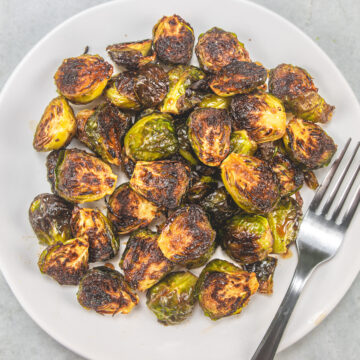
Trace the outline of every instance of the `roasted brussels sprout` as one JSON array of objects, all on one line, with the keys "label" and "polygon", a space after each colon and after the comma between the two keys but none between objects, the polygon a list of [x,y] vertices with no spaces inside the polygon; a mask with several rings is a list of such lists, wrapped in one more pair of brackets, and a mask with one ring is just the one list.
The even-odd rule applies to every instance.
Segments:
[{"label": "roasted brussels sprout", "polygon": [[188,64],[191,59],[195,39],[193,29],[184,19],[177,15],[171,16],[163,16],[153,28],[153,47],[158,59],[166,63],[177,64]]},{"label": "roasted brussels sprout", "polygon": [[259,284],[258,292],[265,294],[273,294],[273,276],[277,263],[277,259],[273,257],[268,257],[263,260],[250,264],[243,265],[244,270],[248,271],[250,273],[255,273]]},{"label": "roasted brussels sprout", "polygon": [[147,229],[143,229],[132,233],[128,241],[124,252],[121,259],[120,266],[124,270],[125,279],[130,285],[134,289],[141,291],[145,291],[146,290],[155,284],[169,272],[173,269],[173,264],[166,258],[164,256],[158,246],[157,242],[158,234]]},{"label": "roasted brussels sprout", "polygon": [[160,111],[177,115],[181,114],[191,109],[203,99],[199,94],[197,90],[194,90],[190,87],[195,83],[205,78],[205,74],[201,70],[194,66],[187,66],[179,65],[171,69],[168,74],[170,83],[168,93],[165,98],[163,103],[160,107]]},{"label": "roasted brussels sprout", "polygon": [[88,310],[94,310],[100,314],[105,314],[114,315],[118,313],[127,314],[138,304],[139,298],[126,282],[122,274],[105,266],[99,266],[88,271],[85,276],[81,279],[77,295],[77,299],[81,306]]},{"label": "roasted brussels sprout", "polygon": [[234,131],[231,133],[230,142],[230,152],[233,152],[244,155],[250,155],[250,156],[254,155],[257,149],[257,143],[249,137],[249,136],[246,130],[236,130],[238,131]]},{"label": "roasted brussels sprout", "polygon": [[155,60],[155,54],[151,54],[152,46],[152,39],[147,39],[141,41],[120,43],[107,46],[106,50],[111,58],[117,65],[122,66],[128,69],[132,70],[136,70],[150,62]]},{"label": "roasted brussels sprout", "polygon": [[196,303],[195,290],[197,279],[197,277],[188,271],[180,271],[171,273],[162,280],[147,291],[147,306],[156,316],[159,322],[165,325],[175,325],[187,319],[192,313]]},{"label": "roasted brussels sprout", "polygon": [[76,132],[76,120],[72,109],[65,98],[60,96],[55,98],[48,104],[36,129],[33,141],[33,146],[36,151],[50,151],[59,149],[68,145]]},{"label": "roasted brussels sprout", "polygon": [[72,233],[74,237],[81,238],[89,242],[89,262],[105,261],[114,257],[119,252],[119,240],[114,235],[110,221],[99,210],[88,208],[82,208],[76,207],[72,213],[71,224]]},{"label": "roasted brussels sprout", "polygon": [[112,105],[107,103],[99,105],[95,110],[83,110],[77,113],[77,135],[78,139],[88,146],[92,150],[96,153],[105,161],[118,166],[121,165],[121,141],[127,130],[131,124],[131,117]]},{"label": "roasted brussels sprout", "polygon": [[195,154],[197,155],[201,162],[208,166],[219,166],[224,158],[229,154],[230,146],[231,122],[226,110],[222,109],[208,108],[201,108],[193,111],[190,115],[187,122],[188,128],[188,137]]},{"label": "roasted brussels sprout", "polygon": [[222,245],[227,254],[236,261],[242,264],[248,264],[265,259],[272,250],[273,239],[267,218],[259,215],[238,214],[228,220],[222,230],[221,239]]},{"label": "roasted brussels sprout", "polygon": [[240,94],[249,93],[265,83],[267,79],[267,70],[262,66],[252,62],[242,61],[235,61],[224,67],[216,74],[212,77],[209,83],[210,87],[217,95],[225,97]]},{"label": "roasted brussels sprout", "polygon": [[325,123],[331,119],[335,107],[327,104],[323,98],[318,94],[318,90],[315,86],[310,75],[302,68],[287,64],[282,64],[271,70],[269,76],[269,91],[274,95],[283,101],[286,109],[294,113],[296,116],[312,122],[320,122]]},{"label": "roasted brussels sprout", "polygon": [[197,203],[201,200],[207,195],[213,191],[217,188],[218,184],[217,180],[210,176],[202,175],[196,172],[197,171],[192,171],[191,176],[191,183],[188,190],[186,194],[186,202]]},{"label": "roasted brussels sprout", "polygon": [[96,157],[84,151],[75,149],[58,150],[50,153],[47,159],[48,178],[52,186],[53,191],[68,201],[80,203],[95,201],[100,199],[107,195],[111,194],[114,190],[116,185],[117,177],[112,171],[111,167]]},{"label": "roasted brussels sprout", "polygon": [[296,118],[294,118],[287,124],[286,133],[283,138],[284,145],[291,158],[295,161],[301,164],[308,169],[315,169],[327,166],[330,162],[337,149],[337,147],[333,140],[319,125]]},{"label": "roasted brussels sprout", "polygon": [[283,254],[287,253],[289,245],[296,240],[302,216],[302,212],[300,207],[295,199],[288,197],[281,200],[275,209],[271,212],[267,216],[271,231],[274,239],[273,248],[272,252],[278,254]]},{"label": "roasted brussels sprout", "polygon": [[124,140],[124,144],[126,155],[135,161],[139,160],[148,161],[158,160],[167,158],[176,153],[178,149],[178,142],[176,135],[174,124],[170,115],[156,112],[155,112],[138,120],[127,133]]},{"label": "roasted brussels sprout", "polygon": [[163,254],[171,261],[177,264],[185,266],[189,268],[198,267],[204,265],[209,259],[215,248],[215,238],[216,234],[211,225],[206,215],[200,206],[192,204],[181,208],[177,210],[169,217],[164,226],[158,239],[158,244]]},{"label": "roasted brussels sprout", "polygon": [[197,106],[201,108],[209,108],[224,109],[228,109],[229,106],[232,98],[228,97],[223,97],[213,94],[208,94],[203,97],[201,101]]},{"label": "roasted brussels sprout", "polygon": [[158,161],[151,161],[147,162],[143,161],[137,161],[133,174],[130,180],[130,187],[145,198],[158,206],[173,209],[179,206],[182,198],[187,190],[190,178],[190,169],[184,164],[182,162],[169,160],[162,160]]},{"label": "roasted brussels sprout", "polygon": [[88,269],[88,254],[89,244],[85,239],[79,238],[71,239],[63,243],[59,242],[49,246],[41,253],[38,263],[39,268],[42,273],[50,276],[61,285],[77,285]]},{"label": "roasted brussels sprout", "polygon": [[80,56],[71,58],[65,59],[55,74],[54,79],[59,93],[72,102],[78,104],[85,104],[90,102],[101,95],[111,76],[113,71],[113,66],[105,61],[103,58],[98,55],[91,55],[85,54]]},{"label": "roasted brussels sprout", "polygon": [[279,190],[273,173],[268,166],[263,160],[254,157],[233,153],[232,153],[221,163],[221,174],[223,182],[227,190],[239,207],[250,213],[267,213],[273,209],[279,198]]},{"label": "roasted brussels sprout", "polygon": [[114,228],[118,234],[127,234],[140,228],[147,227],[154,219],[160,215],[158,207],[146,199],[130,188],[129,183],[123,183],[118,187],[110,197],[108,203],[108,217],[114,226]]},{"label": "roasted brussels sprout", "polygon": [[30,206],[29,211],[29,221],[38,239],[40,244],[47,245],[51,245],[58,242],[64,242],[72,238],[72,234],[71,230],[70,221],[73,208],[72,204],[53,194],[40,194],[35,197]]},{"label": "roasted brussels sprout", "polygon": [[198,297],[200,305],[205,315],[211,318],[211,320],[217,320],[223,317],[234,315],[240,313],[244,307],[248,304],[250,298],[257,290],[259,285],[255,273],[249,273],[241,269],[228,261],[218,259],[214,259],[206,265],[199,277],[196,287],[196,294]]},{"label": "roasted brussels sprout", "polygon": [[248,133],[250,137],[258,143],[273,141],[281,138],[284,136],[286,128],[286,115],[284,107],[280,100],[273,95],[262,92],[251,94],[243,94],[235,96],[232,100],[230,107],[233,120],[233,130],[241,130],[245,129]]},{"label": "roasted brussels sprout", "polygon": [[217,229],[229,218],[234,215],[240,210],[226,190],[223,186],[211,193],[199,202],[201,206],[210,217],[210,221],[213,227]]},{"label": "roasted brussels sprout", "polygon": [[179,145],[179,153],[190,165],[194,166],[199,164],[199,162],[195,154],[194,153],[189,140],[188,133],[188,127],[186,123],[180,123],[176,128],[176,132]]},{"label": "roasted brussels sprout", "polygon": [[169,81],[167,73],[158,65],[153,64],[149,64],[144,66],[138,71],[134,87],[134,91],[139,101],[144,107],[149,108],[157,106],[158,104],[162,102],[167,94],[168,90]]},{"label": "roasted brussels sprout", "polygon": [[250,61],[249,55],[244,46],[244,44],[239,41],[235,33],[228,32],[214,26],[213,28],[200,35],[195,50],[198,60],[202,69],[209,72],[215,73],[221,70],[220,69],[234,61]]},{"label": "roasted brussels sprout", "polygon": [[110,80],[108,85],[104,93],[107,99],[114,105],[121,109],[128,110],[141,110],[141,105],[137,97],[134,90],[136,79],[137,73],[134,71],[125,71],[115,76]]},{"label": "roasted brussels sprout", "polygon": [[315,174],[312,170],[306,170],[304,171],[303,172],[304,180],[306,184],[310,189],[315,190],[319,187],[319,184],[317,178]]}]

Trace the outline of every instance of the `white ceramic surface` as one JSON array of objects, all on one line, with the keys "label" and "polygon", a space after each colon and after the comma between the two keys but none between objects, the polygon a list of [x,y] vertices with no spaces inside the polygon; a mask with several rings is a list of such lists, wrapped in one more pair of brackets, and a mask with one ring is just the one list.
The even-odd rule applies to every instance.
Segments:
[{"label": "white ceramic surface", "polygon": [[[24,59],[10,78],[0,96],[0,119],[1,123],[0,144],[1,193],[0,212],[0,266],[11,288],[24,308],[41,327],[61,343],[83,356],[93,359],[138,359],[143,356],[152,359],[220,359],[248,359],[258,344],[278,307],[289,283],[296,264],[296,255],[286,260],[280,259],[276,272],[273,296],[256,295],[241,315],[213,322],[203,316],[198,306],[191,320],[175,327],[165,327],[157,323],[152,313],[147,310],[143,296],[139,306],[130,314],[107,317],[83,310],[76,301],[76,288],[59,286],[51,279],[39,273],[36,262],[41,250],[27,221],[27,209],[33,197],[39,193],[51,191],[46,179],[45,160],[46,154],[37,154],[32,148],[32,137],[36,124],[49,100],[56,95],[52,77],[63,58],[79,55],[88,44],[91,52],[107,56],[104,50],[107,44],[150,37],[152,27],[160,17],[166,14],[178,13],[194,27],[196,36],[215,25],[236,33],[249,51],[252,59],[260,61],[269,69],[282,62],[297,64],[305,68],[314,76],[316,84],[329,103],[336,105],[335,115],[327,130],[341,148],[348,136],[360,140],[360,107],[350,88],[336,67],[320,48],[299,30],[281,17],[253,3],[231,0],[222,1],[220,7],[218,1],[164,0],[156,1],[136,0],[113,2],[90,9],[70,19],[48,34]],[[360,225],[357,218],[347,235],[346,240],[335,259],[318,269],[305,288],[284,336],[280,349],[287,347],[307,333],[329,313],[348,289],[360,268],[356,255],[360,252],[360,243],[356,236],[360,230]],[[306,204],[313,193],[305,188],[303,194]],[[326,170],[318,171],[320,179]],[[217,256],[223,256],[218,249]]]}]

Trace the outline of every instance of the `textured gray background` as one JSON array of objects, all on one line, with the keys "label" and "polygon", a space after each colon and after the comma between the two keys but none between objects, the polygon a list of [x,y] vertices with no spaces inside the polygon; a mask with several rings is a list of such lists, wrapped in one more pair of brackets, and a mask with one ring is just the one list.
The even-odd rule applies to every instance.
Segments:
[{"label": "textured gray background", "polygon": [[[360,99],[360,0],[255,0],[255,2],[268,7],[291,21],[318,43],[333,60],[343,73],[353,89],[358,99]],[[91,6],[105,2],[101,0],[0,0],[0,90],[15,67],[27,52],[49,31],[69,17]],[[331,315],[326,318],[320,326],[296,344],[277,356],[277,360],[312,360],[316,359],[339,360],[359,360],[360,353],[360,277],[358,277],[349,291]],[[12,360],[27,359],[77,360],[81,358],[59,344],[38,327],[23,310],[17,301],[0,273],[0,359]]]}]

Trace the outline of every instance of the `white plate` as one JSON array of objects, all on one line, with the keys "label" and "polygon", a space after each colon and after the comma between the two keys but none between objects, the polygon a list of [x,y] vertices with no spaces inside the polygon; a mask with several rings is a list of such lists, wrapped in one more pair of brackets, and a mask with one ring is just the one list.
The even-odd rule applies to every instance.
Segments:
[{"label": "white plate", "polygon": [[[38,273],[37,262],[40,248],[29,225],[27,217],[28,206],[36,194],[51,191],[46,180],[45,155],[32,150],[32,139],[35,126],[48,102],[56,95],[53,76],[62,59],[81,54],[87,44],[92,52],[106,56],[105,46],[112,43],[148,38],[156,21],[165,14],[179,13],[195,28],[196,36],[214,26],[235,32],[249,51],[252,59],[260,61],[269,69],[282,62],[296,64],[305,68],[314,76],[316,84],[329,103],[336,105],[336,112],[327,129],[341,148],[348,136],[360,137],[360,108],[353,93],[338,69],[317,45],[292,24],[268,10],[252,3],[237,1],[162,0],[158,1],[137,0],[112,2],[92,8],[68,20],[51,32],[31,50],[14,72],[4,88],[0,98],[0,154],[1,183],[0,220],[1,227],[0,258],[1,268],[12,290],[24,308],[41,327],[61,343],[79,354],[92,359],[139,359],[143,356],[149,359],[241,359],[249,358],[266,330],[288,286],[297,260],[295,255],[290,259],[280,261],[276,271],[273,297],[256,295],[241,315],[214,322],[203,316],[198,306],[191,320],[179,326],[165,327],[157,323],[152,313],[148,311],[143,297],[140,305],[129,315],[119,315],[112,318],[83,310],[76,301],[76,287],[59,287],[55,281]],[[294,312],[280,347],[284,349],[302,337],[326,317],[346,292],[359,270],[360,264],[352,254],[360,254],[360,243],[358,239],[360,224],[354,221],[345,242],[335,259],[318,269],[307,285]],[[307,202],[312,193],[308,189],[303,192]]]}]

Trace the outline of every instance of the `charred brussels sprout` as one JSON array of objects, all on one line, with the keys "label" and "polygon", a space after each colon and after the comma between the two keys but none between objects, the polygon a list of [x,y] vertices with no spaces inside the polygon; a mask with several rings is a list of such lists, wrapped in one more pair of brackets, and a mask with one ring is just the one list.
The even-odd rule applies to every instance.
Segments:
[{"label": "charred brussels sprout", "polygon": [[141,67],[154,60],[155,60],[155,54],[151,54],[152,46],[152,40],[150,39],[140,41],[120,43],[107,46],[106,49],[110,57],[117,65],[122,66],[128,69],[132,70],[136,70]]},{"label": "charred brussels sprout", "polygon": [[257,290],[259,285],[255,273],[249,273],[227,261],[218,259],[214,259],[206,265],[199,277],[196,287],[196,293],[198,297],[200,305],[205,315],[211,318],[211,320],[217,320],[224,317],[239,314],[248,303],[251,297]]},{"label": "charred brussels sprout", "polygon": [[62,64],[58,69],[54,77],[59,93],[72,102],[78,104],[85,104],[90,102],[101,95],[111,76],[113,71],[113,67],[98,55],[89,55],[85,54],[77,57],[65,59]]},{"label": "charred brussels sprout", "polygon": [[131,122],[131,117],[122,112],[116,107],[109,104],[101,104],[94,110],[82,110],[77,115],[77,121],[78,125],[77,130],[77,137],[92,150],[100,156],[104,161],[118,166],[121,165],[121,149],[122,151],[121,141],[125,133],[130,126]]},{"label": "charred brussels sprout", "polygon": [[144,198],[129,187],[129,183],[123,183],[118,187],[110,197],[108,203],[108,217],[114,226],[115,229],[118,234],[127,234],[140,228],[147,227],[154,219],[160,215],[158,207]]},{"label": "charred brussels sprout", "polygon": [[158,65],[149,64],[141,68],[138,72],[134,87],[134,91],[137,97],[139,102],[144,106],[148,108],[156,106],[163,101],[168,91],[168,85],[169,81],[167,73]]},{"label": "charred brussels sprout", "polygon": [[190,205],[179,209],[170,216],[164,226],[158,239],[158,244],[164,256],[174,263],[192,268],[202,266],[207,262],[214,251],[215,247],[214,241],[216,234],[203,210],[198,205]]},{"label": "charred brussels sprout", "polygon": [[169,272],[173,269],[173,265],[162,253],[157,244],[158,234],[146,229],[133,232],[128,241],[120,263],[125,275],[125,280],[129,283],[132,288],[143,292],[155,284]]},{"label": "charred brussels sprout", "polygon": [[209,95],[205,95],[201,101],[197,106],[201,108],[209,108],[224,109],[228,109],[229,105],[230,105],[231,99],[230,97],[223,97],[213,94],[207,94]]},{"label": "charred brussels sprout", "polygon": [[325,123],[331,119],[335,107],[328,105],[322,97],[318,94],[318,90],[315,86],[310,75],[302,68],[287,64],[282,64],[271,70],[269,76],[269,91],[274,95],[283,101],[286,109],[292,112],[299,117],[312,122],[320,122]]},{"label": "charred brussels sprout", "polygon": [[48,177],[54,191],[60,196],[69,201],[79,203],[89,202],[101,199],[105,196],[111,194],[114,190],[116,185],[117,177],[112,171],[111,167],[96,157],[84,151],[75,149],[60,150],[50,153],[47,159]]},{"label": "charred brussels sprout", "polygon": [[225,66],[234,61],[250,61],[249,55],[244,46],[238,39],[235,33],[228,32],[216,27],[215,27],[200,35],[195,50],[200,66],[206,71],[214,73],[218,72]]},{"label": "charred brussels sprout", "polygon": [[191,59],[195,39],[193,29],[184,19],[177,15],[171,16],[163,16],[153,28],[153,47],[158,59],[166,63],[177,64],[188,64]]},{"label": "charred brussels sprout", "polygon": [[227,190],[239,207],[250,213],[267,213],[273,209],[279,198],[279,192],[277,184],[275,180],[275,176],[268,166],[263,160],[254,157],[233,153],[232,153],[221,163],[221,174],[223,182]]},{"label": "charred brussels sprout", "polygon": [[229,218],[239,211],[238,206],[234,202],[231,197],[223,186],[211,193],[203,199],[200,203],[201,206],[210,217],[211,224],[217,229]]},{"label": "charred brussels sprout", "polygon": [[189,140],[194,151],[202,163],[208,166],[219,166],[224,158],[228,155],[230,148],[230,144],[231,122],[226,110],[222,109],[206,108],[194,110],[190,115],[187,123]]},{"label": "charred brussels sprout", "polygon": [[249,93],[265,83],[267,79],[267,72],[265,68],[252,62],[242,61],[235,61],[224,67],[216,74],[212,77],[209,83],[210,87],[216,95],[225,97],[240,94]]},{"label": "charred brussels sprout", "polygon": [[277,263],[277,259],[273,257],[268,257],[263,260],[256,262],[252,264],[248,264],[243,266],[245,270],[251,273],[255,273],[259,284],[258,292],[265,294],[273,294],[273,276]]},{"label": "charred brussels sprout", "polygon": [[272,212],[268,214],[268,220],[273,237],[274,241],[273,248],[273,253],[279,254],[283,254],[287,253],[289,245],[296,240],[301,220],[302,214],[301,208],[298,204],[295,199],[288,197],[282,199],[277,206]]},{"label": "charred brussels sprout", "polygon": [[115,256],[119,249],[119,240],[114,236],[111,224],[110,222],[99,210],[87,208],[82,208],[76,207],[72,214],[71,225],[73,236],[89,241],[89,262],[105,261]]},{"label": "charred brussels sprout", "polygon": [[50,194],[41,194],[36,196],[32,202],[29,209],[29,221],[40,243],[44,245],[51,245],[58,242],[64,242],[72,237],[70,222],[73,206],[71,203],[69,203],[56,195]]},{"label": "charred brussels sprout", "polygon": [[218,184],[217,180],[210,176],[202,175],[194,171],[191,173],[191,177],[192,177],[190,186],[186,194],[186,201],[192,203],[197,203],[207,195],[216,189]]},{"label": "charred brussels sprout", "polygon": [[165,98],[163,103],[160,107],[160,111],[177,115],[181,114],[191,109],[201,101],[201,97],[196,90],[192,90],[191,86],[195,83],[205,78],[205,74],[201,70],[194,66],[187,66],[179,65],[170,70],[168,74],[170,83],[168,93]]},{"label": "charred brussels sprout", "polygon": [[169,157],[177,152],[178,148],[178,143],[173,122],[170,115],[155,112],[142,118],[135,123],[127,133],[124,140],[126,155],[134,161],[140,160],[147,161],[159,160]]},{"label": "charred brussels sprout", "polygon": [[105,266],[99,266],[88,271],[85,276],[81,279],[77,295],[77,299],[81,306],[88,310],[93,310],[100,314],[105,314],[114,315],[118,313],[127,314],[138,304],[139,300],[138,296],[136,294],[125,281],[122,274]]},{"label": "charred brussels sprout", "polygon": [[229,219],[223,229],[221,238],[224,249],[229,256],[236,261],[243,264],[253,263],[265,259],[272,250],[273,239],[268,221],[265,217],[258,215],[253,215],[239,214]]},{"label": "charred brussels sprout", "polygon": [[336,145],[331,137],[327,135],[325,131],[321,127],[316,124],[308,122],[298,118],[294,118],[287,124],[286,133],[283,140],[286,150],[292,159],[301,164],[308,169],[315,169],[327,166],[330,162],[337,149]]},{"label": "charred brussels sprout", "polygon": [[55,98],[49,103],[44,112],[40,121],[37,126],[33,141],[33,146],[36,151],[50,151],[59,149],[68,145],[76,132],[76,120],[72,109],[65,98],[61,96]]},{"label": "charred brussels sprout", "polygon": [[285,133],[286,127],[286,115],[284,107],[280,100],[274,96],[263,92],[252,94],[244,94],[235,96],[231,103],[231,113],[233,120],[233,130],[241,130],[245,129],[248,133],[250,137],[258,143],[273,141],[282,138]]},{"label": "charred brussels sprout", "polygon": [[188,133],[188,127],[186,123],[181,123],[177,126],[176,131],[177,137],[179,145],[179,153],[190,165],[194,166],[199,164],[199,162],[195,154],[194,153],[189,140]]},{"label": "charred brussels sprout", "polygon": [[114,105],[124,110],[141,110],[141,105],[137,97],[134,90],[136,79],[136,75],[137,75],[135,71],[125,71],[113,77],[110,81],[105,91],[105,95],[108,100]]},{"label": "charred brussels sprout", "polygon": [[164,160],[160,161],[151,161],[147,162],[143,161],[137,161],[130,183],[131,188],[144,197],[158,206],[172,209],[178,207],[188,187],[190,176],[190,169],[180,161]]},{"label": "charred brussels sprout", "polygon": [[85,239],[79,238],[71,239],[63,243],[59,242],[49,246],[41,254],[38,263],[39,268],[42,273],[48,275],[58,282],[61,285],[77,285],[88,269],[88,254],[89,244]]},{"label": "charred brussels sprout", "polygon": [[169,274],[162,280],[147,291],[147,306],[156,316],[159,322],[165,325],[175,325],[187,319],[192,313],[196,303],[195,290],[197,279],[197,277],[190,272],[179,271]]},{"label": "charred brussels sprout", "polygon": [[250,156],[254,155],[257,149],[257,143],[251,139],[250,138],[246,130],[237,130],[239,131],[234,131],[231,133],[230,142],[230,152],[232,152],[244,155],[250,155]]}]

